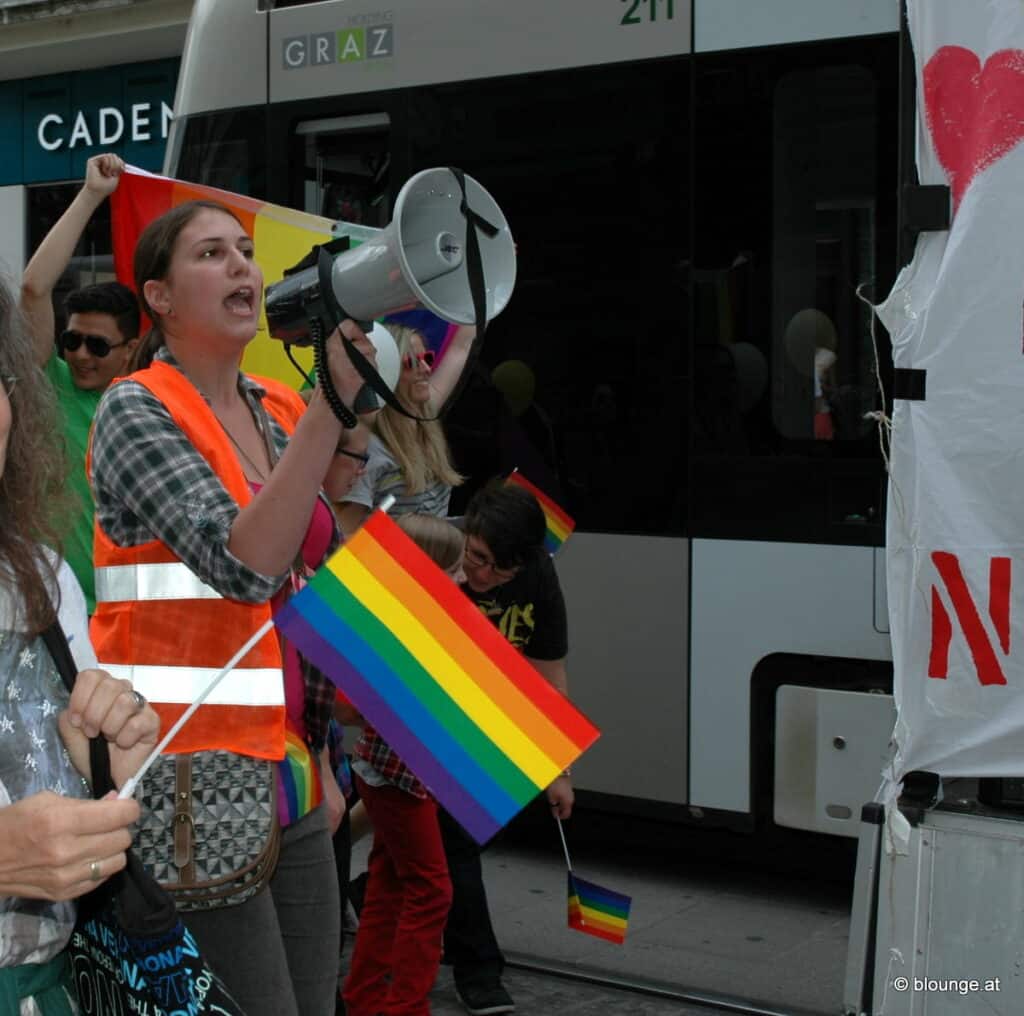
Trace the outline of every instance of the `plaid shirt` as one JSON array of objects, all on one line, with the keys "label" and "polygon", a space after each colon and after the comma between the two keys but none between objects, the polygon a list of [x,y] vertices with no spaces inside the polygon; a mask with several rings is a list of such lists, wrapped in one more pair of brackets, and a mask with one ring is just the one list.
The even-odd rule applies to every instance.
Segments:
[{"label": "plaid shirt", "polygon": [[[353,770],[371,785],[389,784],[418,798],[425,799],[430,796],[426,788],[405,764],[400,757],[372,727],[366,725],[355,745]],[[373,772],[366,772],[366,766]]]},{"label": "plaid shirt", "polygon": [[[227,549],[232,525],[240,509],[211,466],[173,420],[164,404],[140,383],[128,379],[108,388],[97,409],[93,433],[91,474],[96,518],[107,535],[120,547],[134,546],[156,539],[168,546],[195,574],[225,597],[252,604],[266,602],[282,587],[289,573],[269,577],[248,567]],[[306,687],[305,717],[310,744],[318,752],[324,745],[336,693],[332,683],[304,660]],[[258,412],[266,389],[239,372],[238,389],[255,416]],[[276,455],[282,454],[289,437],[271,414],[267,414]],[[168,349],[161,348],[155,358],[181,371]],[[340,541],[336,530],[330,550]]]}]

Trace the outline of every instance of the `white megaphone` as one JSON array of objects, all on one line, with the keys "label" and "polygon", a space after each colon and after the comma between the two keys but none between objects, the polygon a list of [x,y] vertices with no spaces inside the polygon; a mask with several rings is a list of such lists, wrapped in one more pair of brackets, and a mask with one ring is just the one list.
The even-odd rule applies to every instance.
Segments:
[{"label": "white megaphone", "polygon": [[487,320],[493,319],[507,306],[514,288],[516,269],[515,249],[508,223],[496,202],[482,186],[469,176],[464,176],[465,206],[495,231],[474,225],[463,211],[463,194],[455,174],[445,167],[421,171],[406,182],[398,196],[391,224],[353,249],[332,254],[320,247],[317,262],[266,288],[266,313],[270,335],[294,345],[311,345],[317,335],[331,330],[342,315],[368,326],[373,320],[419,304],[450,323],[471,324],[477,320],[470,285],[471,267],[465,251],[467,228],[476,229]]}]

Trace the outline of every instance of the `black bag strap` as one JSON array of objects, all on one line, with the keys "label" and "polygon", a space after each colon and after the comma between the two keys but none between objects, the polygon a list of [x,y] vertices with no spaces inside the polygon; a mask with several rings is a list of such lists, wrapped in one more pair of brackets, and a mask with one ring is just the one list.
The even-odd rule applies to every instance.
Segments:
[{"label": "black bag strap", "polygon": [[[42,632],[42,637],[47,648],[69,693],[73,691],[78,668],[73,659],[67,639],[59,620],[55,617],[51,625]],[[106,741],[102,737],[90,738],[90,766],[92,778],[92,789],[94,798],[99,799],[115,789],[110,768],[109,749]]]},{"label": "black bag strap", "polygon": [[[141,935],[164,934],[174,928],[177,918],[174,901],[143,866],[133,852],[128,850],[125,869],[79,900],[80,917],[87,917],[99,911],[108,901],[116,899],[120,924],[128,934]],[[71,654],[67,638],[57,618],[41,633],[44,642],[69,693],[73,690],[78,669]],[[115,789],[110,768],[109,744],[102,736],[89,739],[93,797],[99,799]]]}]

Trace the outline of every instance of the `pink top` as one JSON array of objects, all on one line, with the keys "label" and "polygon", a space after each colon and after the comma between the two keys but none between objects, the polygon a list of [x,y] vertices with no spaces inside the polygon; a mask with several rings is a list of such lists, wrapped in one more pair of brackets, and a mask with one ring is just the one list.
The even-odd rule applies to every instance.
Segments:
[{"label": "pink top", "polygon": [[[283,827],[297,820],[317,806],[322,799],[319,765],[306,744],[305,703],[305,685],[298,652],[294,646],[284,640],[282,647],[286,716],[286,756],[279,765],[278,796],[278,814]],[[317,498],[310,522],[300,551],[307,578],[321,565],[328,551],[335,531],[333,514],[321,499]],[[303,583],[291,577],[271,600],[271,608],[275,613]],[[255,495],[261,488],[261,484],[249,483]]]}]

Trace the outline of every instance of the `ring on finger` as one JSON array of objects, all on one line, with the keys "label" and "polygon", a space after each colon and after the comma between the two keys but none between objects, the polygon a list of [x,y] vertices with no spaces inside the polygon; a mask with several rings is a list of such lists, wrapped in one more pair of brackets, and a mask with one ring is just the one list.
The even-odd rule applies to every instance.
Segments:
[{"label": "ring on finger", "polygon": [[141,712],[147,706],[147,699],[138,691],[134,689],[130,692],[130,697],[132,698],[136,711]]},{"label": "ring on finger", "polygon": [[94,860],[89,863],[89,877],[91,881],[96,882],[100,881],[102,877],[102,873],[100,863],[98,860]]}]

